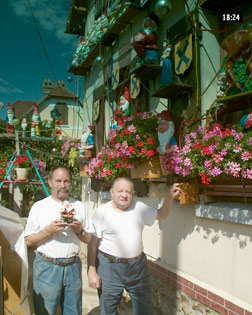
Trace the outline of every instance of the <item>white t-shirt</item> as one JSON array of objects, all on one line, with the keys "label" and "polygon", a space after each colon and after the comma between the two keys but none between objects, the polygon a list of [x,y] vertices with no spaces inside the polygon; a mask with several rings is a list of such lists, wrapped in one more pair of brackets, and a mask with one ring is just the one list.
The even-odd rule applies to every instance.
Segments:
[{"label": "white t-shirt", "polygon": [[[78,237],[71,227],[67,227],[62,231],[57,232],[44,243],[38,246],[37,249],[40,252],[50,257],[57,258],[67,258],[78,254],[80,247],[80,241]],[[63,203],[55,201],[51,196],[49,196],[33,204],[29,214],[27,224],[25,230],[25,236],[35,233],[37,233],[43,229],[50,224],[53,220],[60,219],[61,215],[60,211]],[[83,228],[86,232],[93,233],[94,229],[88,212],[81,201],[75,200],[71,198],[68,200],[76,211],[74,218],[81,222]]]},{"label": "white t-shirt", "polygon": [[152,208],[140,201],[133,201],[132,205],[127,211],[121,211],[115,210],[112,206],[112,200],[97,209],[93,217],[93,222],[95,229],[94,235],[100,238],[98,249],[111,255],[124,258],[136,257],[143,251],[142,236],[144,225],[152,225],[156,219],[157,215],[157,209]]}]

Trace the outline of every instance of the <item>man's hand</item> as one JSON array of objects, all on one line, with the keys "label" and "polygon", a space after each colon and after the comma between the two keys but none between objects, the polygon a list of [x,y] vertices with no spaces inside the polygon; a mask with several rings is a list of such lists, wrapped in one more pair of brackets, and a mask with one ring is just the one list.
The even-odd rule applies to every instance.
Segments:
[{"label": "man's hand", "polygon": [[172,185],[167,196],[162,206],[157,212],[157,218],[158,220],[162,220],[166,218],[170,213],[172,208],[173,202],[174,199],[179,195],[181,191],[180,186],[182,184],[176,183]]},{"label": "man's hand", "polygon": [[81,233],[83,229],[82,226],[81,222],[75,219],[70,223],[67,225],[70,226],[74,231],[77,235]]},{"label": "man's hand", "polygon": [[172,199],[176,199],[179,195],[181,192],[181,187],[180,189],[181,184],[180,183],[176,183],[172,185],[170,189],[169,194]]},{"label": "man's hand", "polygon": [[45,231],[51,234],[52,234],[59,231],[64,230],[64,229],[67,225],[67,223],[63,220],[57,220],[59,219],[52,221],[45,229]]},{"label": "man's hand", "polygon": [[44,229],[37,233],[34,233],[30,235],[25,238],[27,246],[30,247],[37,246],[46,242],[54,233],[64,230],[64,229],[67,225],[67,223],[62,220],[54,220],[47,226]]},{"label": "man's hand", "polygon": [[101,284],[101,279],[99,275],[97,274],[96,270],[93,269],[95,268],[90,267],[88,273],[88,283],[90,287],[96,289],[100,288]]}]

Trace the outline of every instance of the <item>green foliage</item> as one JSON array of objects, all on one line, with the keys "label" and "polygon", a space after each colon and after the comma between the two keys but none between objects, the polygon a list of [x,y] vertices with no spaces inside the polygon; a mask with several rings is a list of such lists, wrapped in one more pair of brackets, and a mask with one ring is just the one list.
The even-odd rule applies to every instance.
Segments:
[{"label": "green foliage", "polygon": [[[47,184],[49,172],[52,166],[60,165],[69,166],[69,152],[66,152],[65,156],[62,155],[62,147],[65,141],[51,138],[52,136],[53,125],[49,121],[44,121],[40,123],[41,136],[38,138],[20,138],[19,141],[20,155],[27,155],[27,149],[30,153],[37,166],[40,160],[45,168],[44,172],[40,172],[40,174],[47,187],[48,191],[50,192],[49,184]],[[23,184],[24,201],[23,206],[24,209],[30,209],[31,205],[36,201],[44,198],[46,194],[42,185],[27,184]],[[5,158],[9,161],[14,153],[16,148],[16,143],[14,138],[4,137],[0,139],[0,162]],[[70,168],[73,176],[73,182],[71,196],[76,199],[81,199],[81,178],[79,175],[79,165],[76,158],[73,164]],[[33,167],[31,172],[30,181],[39,182],[39,179]],[[5,121],[0,121],[0,134],[6,132],[5,128],[6,124]],[[10,174],[10,179],[15,181],[15,170],[13,168]],[[8,199],[6,194],[7,189],[3,189],[6,199]],[[8,204],[8,201],[2,199],[2,203]]]}]

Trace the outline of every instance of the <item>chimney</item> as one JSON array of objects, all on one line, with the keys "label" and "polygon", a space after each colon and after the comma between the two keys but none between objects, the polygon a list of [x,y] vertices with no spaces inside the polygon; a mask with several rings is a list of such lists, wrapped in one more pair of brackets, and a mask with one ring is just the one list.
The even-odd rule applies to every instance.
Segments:
[{"label": "chimney", "polygon": [[50,79],[45,79],[43,83],[42,90],[43,88],[43,96],[46,96],[47,95],[52,91],[53,87],[52,83]]}]

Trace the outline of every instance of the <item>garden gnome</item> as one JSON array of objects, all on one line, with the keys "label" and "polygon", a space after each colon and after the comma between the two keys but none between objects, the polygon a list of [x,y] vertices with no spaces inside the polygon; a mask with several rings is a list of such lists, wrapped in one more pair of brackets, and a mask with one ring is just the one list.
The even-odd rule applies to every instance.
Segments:
[{"label": "garden gnome", "polygon": [[124,87],[124,93],[121,95],[119,105],[119,109],[124,111],[124,112],[126,116],[130,116],[131,112],[130,105],[130,93],[128,88],[126,87]]},{"label": "garden gnome", "polygon": [[6,125],[6,132],[9,133],[14,133],[14,126],[15,112],[12,106],[8,100],[7,102],[8,106],[7,108]]},{"label": "garden gnome", "polygon": [[85,159],[90,160],[92,157],[92,150],[94,147],[94,141],[92,132],[94,132],[94,126],[89,125],[84,127],[81,138],[81,146],[79,150],[80,150],[80,157],[84,157]]},{"label": "garden gnome", "polygon": [[22,136],[25,137],[27,136],[27,132],[26,129],[28,125],[27,120],[25,117],[22,119],[21,125],[22,131]]},{"label": "garden gnome", "polygon": [[36,136],[40,136],[39,126],[40,118],[39,112],[38,109],[36,102],[34,102],[34,106],[32,118],[32,122],[34,123],[35,127]]},{"label": "garden gnome", "polygon": [[129,117],[131,113],[130,102],[130,93],[128,88],[126,87],[124,87],[124,93],[121,95],[119,105],[119,109],[114,111],[113,114],[114,115],[112,123],[112,129],[116,129],[119,125],[120,126],[124,125],[124,118]]},{"label": "garden gnome", "polygon": [[159,150],[159,155],[163,155],[170,152],[172,148],[171,149],[172,146],[177,144],[175,137],[173,136],[175,130],[173,120],[172,122],[170,111],[166,110],[164,110],[159,114],[158,115],[158,130]]},{"label": "garden gnome", "polygon": [[31,137],[35,137],[36,135],[36,131],[35,126],[36,126],[34,122],[32,122],[31,127]]},{"label": "garden gnome", "polygon": [[137,54],[142,60],[143,63],[154,63],[158,61],[158,56],[157,33],[157,29],[159,22],[158,16],[153,12],[151,12],[150,15],[146,16],[143,21],[143,29],[133,36],[131,40],[131,43]]},{"label": "garden gnome", "polygon": [[162,68],[161,76],[159,85],[161,86],[166,85],[173,82],[173,72],[171,60],[171,55],[173,46],[168,44],[167,40],[164,40],[163,45],[163,53],[161,57],[161,61],[160,64]]}]

